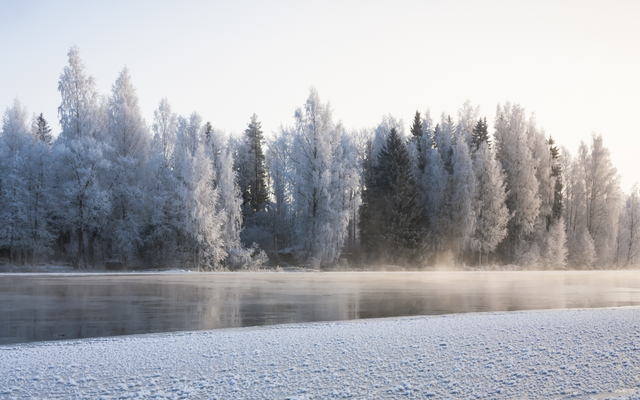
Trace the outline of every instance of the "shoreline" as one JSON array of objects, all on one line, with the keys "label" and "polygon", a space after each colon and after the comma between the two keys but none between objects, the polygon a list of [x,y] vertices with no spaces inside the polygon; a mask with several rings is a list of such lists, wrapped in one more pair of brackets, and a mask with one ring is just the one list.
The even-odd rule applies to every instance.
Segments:
[{"label": "shoreline", "polygon": [[308,399],[332,397],[371,398],[597,398],[640,399],[640,307],[475,313],[281,325],[188,332],[153,334],[19,344],[0,346],[0,397],[67,397],[116,398],[124,396],[175,398],[270,398]]}]

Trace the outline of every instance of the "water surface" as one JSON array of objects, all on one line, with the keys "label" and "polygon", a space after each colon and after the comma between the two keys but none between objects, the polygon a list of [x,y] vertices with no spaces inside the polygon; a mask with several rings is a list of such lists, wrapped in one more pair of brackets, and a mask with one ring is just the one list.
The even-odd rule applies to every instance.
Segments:
[{"label": "water surface", "polygon": [[568,272],[423,272],[249,273],[119,274],[69,276],[40,274],[28,275],[0,275],[0,344],[162,332],[211,329],[289,323],[473,312],[633,306],[640,306],[640,273],[633,271],[572,271]]}]

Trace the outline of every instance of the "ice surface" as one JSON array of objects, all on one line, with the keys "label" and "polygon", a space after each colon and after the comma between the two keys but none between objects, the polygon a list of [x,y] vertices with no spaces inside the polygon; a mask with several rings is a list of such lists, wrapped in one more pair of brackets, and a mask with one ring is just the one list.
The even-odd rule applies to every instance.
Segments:
[{"label": "ice surface", "polygon": [[171,334],[159,334],[0,346],[0,398],[258,398],[281,399],[348,398],[521,398],[640,399],[640,308],[466,314],[272,326]]}]

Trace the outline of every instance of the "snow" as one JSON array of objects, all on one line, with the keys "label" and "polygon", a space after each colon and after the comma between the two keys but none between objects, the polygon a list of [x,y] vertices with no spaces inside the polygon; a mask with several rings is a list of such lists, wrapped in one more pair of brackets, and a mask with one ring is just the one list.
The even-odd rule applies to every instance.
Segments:
[{"label": "snow", "polygon": [[629,308],[469,314],[287,325],[265,327],[35,343],[0,347],[0,398],[245,398],[302,399],[333,398],[521,398],[640,399],[640,308]]}]

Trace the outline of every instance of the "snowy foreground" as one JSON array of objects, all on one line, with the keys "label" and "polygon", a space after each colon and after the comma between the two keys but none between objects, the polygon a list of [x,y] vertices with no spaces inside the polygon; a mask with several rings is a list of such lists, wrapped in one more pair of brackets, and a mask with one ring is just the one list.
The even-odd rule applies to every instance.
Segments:
[{"label": "snowy foreground", "polygon": [[263,398],[286,399],[340,398],[549,398],[640,399],[640,308],[471,314],[287,325],[169,334],[159,334],[0,346],[0,398]]}]

